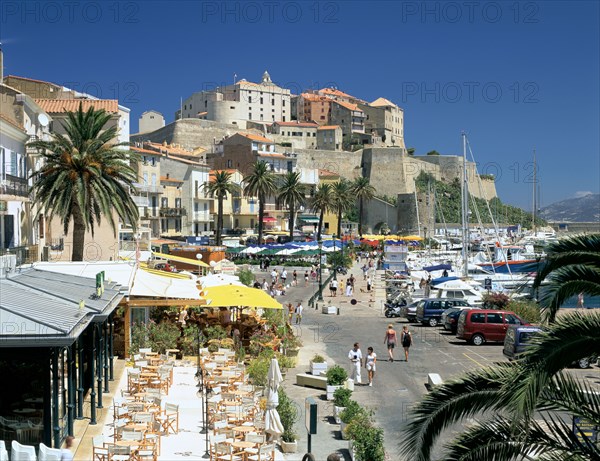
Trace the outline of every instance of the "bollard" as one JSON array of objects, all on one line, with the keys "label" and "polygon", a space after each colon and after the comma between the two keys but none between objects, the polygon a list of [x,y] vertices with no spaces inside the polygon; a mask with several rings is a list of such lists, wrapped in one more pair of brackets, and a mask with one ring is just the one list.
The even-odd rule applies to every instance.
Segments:
[{"label": "bollard", "polygon": [[337,315],[340,315],[340,308],[338,305],[337,311]]}]

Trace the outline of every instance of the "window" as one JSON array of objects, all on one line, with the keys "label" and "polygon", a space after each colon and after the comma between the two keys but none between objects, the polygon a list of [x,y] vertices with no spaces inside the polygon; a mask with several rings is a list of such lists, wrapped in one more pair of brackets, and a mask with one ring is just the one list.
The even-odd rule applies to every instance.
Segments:
[{"label": "window", "polygon": [[471,322],[474,323],[485,323],[485,313],[473,313],[471,316]]},{"label": "window", "polygon": [[205,212],[208,211],[208,203],[205,202],[203,205],[203,208]]},{"label": "window", "polygon": [[205,108],[207,108],[207,100],[204,101],[205,105]]},{"label": "window", "polygon": [[271,99],[271,104],[274,105],[275,105],[275,99]]},{"label": "window", "polygon": [[251,103],[252,103],[252,98],[250,95],[248,98],[248,102]]},{"label": "window", "polygon": [[260,120],[263,121],[263,114],[260,114]]},{"label": "window", "polygon": [[152,186],[156,186],[157,182],[157,178],[155,173],[153,173],[151,178],[152,180]]},{"label": "window", "polygon": [[260,104],[263,104],[264,103],[263,98],[264,97],[260,97]]},{"label": "window", "polygon": [[181,198],[175,198],[175,207],[177,208],[181,208]]},{"label": "window", "polygon": [[284,98],[282,101],[282,106],[285,107],[286,106],[286,102]]},{"label": "window", "polygon": [[162,197],[161,200],[161,207],[165,208],[168,207],[168,198],[164,197]]},{"label": "window", "polygon": [[145,172],[143,174],[143,183],[144,185],[148,185],[148,174],[149,173]]},{"label": "window", "polygon": [[512,314],[505,314],[506,322],[506,323],[510,324],[514,324],[519,325],[522,323],[520,319],[514,315]]},{"label": "window", "polygon": [[227,161],[227,168],[232,168],[232,161],[233,160],[229,159]]},{"label": "window", "polygon": [[286,116],[284,116],[282,117],[284,122],[286,121]]},{"label": "window", "polygon": [[249,113],[249,114],[248,118],[251,119],[252,119],[252,113]]},{"label": "window", "polygon": [[487,323],[495,324],[499,324],[503,323],[502,314],[500,313],[488,313],[487,316]]}]

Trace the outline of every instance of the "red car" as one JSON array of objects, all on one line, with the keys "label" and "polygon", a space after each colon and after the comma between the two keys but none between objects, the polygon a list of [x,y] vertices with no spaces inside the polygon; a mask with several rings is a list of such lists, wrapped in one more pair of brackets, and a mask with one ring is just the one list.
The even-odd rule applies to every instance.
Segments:
[{"label": "red car", "polygon": [[486,342],[504,342],[507,331],[510,325],[530,325],[513,312],[498,310],[471,309],[462,311],[458,319],[457,332],[457,338],[466,340],[477,346],[484,344]]}]

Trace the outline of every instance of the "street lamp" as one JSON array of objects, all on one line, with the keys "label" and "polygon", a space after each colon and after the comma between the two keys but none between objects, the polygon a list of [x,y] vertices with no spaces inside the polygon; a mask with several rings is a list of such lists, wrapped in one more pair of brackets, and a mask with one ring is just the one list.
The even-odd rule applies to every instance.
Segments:
[{"label": "street lamp", "polygon": [[322,240],[318,240],[319,258],[319,267],[318,265],[319,270],[318,274],[319,286],[318,296],[317,300],[319,301],[323,301],[322,288],[322,247],[323,243]]},{"label": "street lamp", "polygon": [[[334,264],[333,266],[334,274],[334,279],[337,280],[337,265]],[[335,254],[337,250],[336,247],[336,234],[333,234],[334,250],[334,254]]]}]

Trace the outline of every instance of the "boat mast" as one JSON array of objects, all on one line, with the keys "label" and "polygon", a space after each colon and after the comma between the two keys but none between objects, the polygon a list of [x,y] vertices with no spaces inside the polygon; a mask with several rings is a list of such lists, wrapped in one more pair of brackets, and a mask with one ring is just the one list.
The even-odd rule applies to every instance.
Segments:
[{"label": "boat mast", "polygon": [[466,135],[463,131],[462,135],[463,141],[463,167],[462,198],[461,208],[462,214],[462,249],[463,271],[463,276],[468,277],[468,257],[469,235],[469,227],[468,212],[469,208],[468,201],[468,178],[467,173],[466,150]]},{"label": "boat mast", "polygon": [[536,197],[537,193],[537,174],[536,155],[536,151],[534,147],[533,152],[533,202],[532,219],[532,223],[533,235],[535,238],[536,232],[536,217],[537,201]]}]

